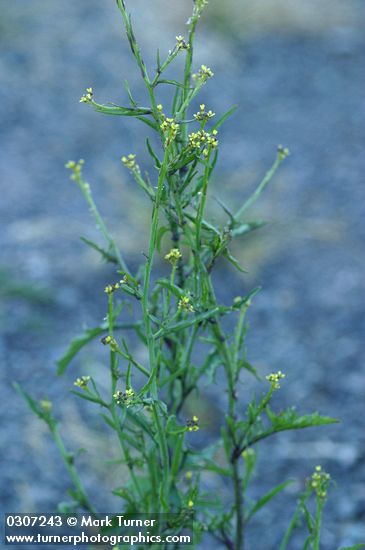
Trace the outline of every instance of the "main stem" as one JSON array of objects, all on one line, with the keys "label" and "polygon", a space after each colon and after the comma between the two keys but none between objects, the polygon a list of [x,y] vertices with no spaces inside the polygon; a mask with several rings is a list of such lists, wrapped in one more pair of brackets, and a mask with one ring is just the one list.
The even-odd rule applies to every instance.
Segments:
[{"label": "main stem", "polygon": [[159,174],[157,190],[153,207],[151,229],[149,245],[149,249],[145,271],[144,280],[144,285],[142,301],[142,308],[149,355],[151,390],[151,394],[154,399],[157,399],[157,389],[156,374],[157,370],[156,359],[155,340],[153,336],[149,307],[149,295],[151,280],[151,274],[156,244],[159,219],[159,212],[164,185],[167,172],[169,153],[169,148],[167,144],[164,153],[163,163]]}]

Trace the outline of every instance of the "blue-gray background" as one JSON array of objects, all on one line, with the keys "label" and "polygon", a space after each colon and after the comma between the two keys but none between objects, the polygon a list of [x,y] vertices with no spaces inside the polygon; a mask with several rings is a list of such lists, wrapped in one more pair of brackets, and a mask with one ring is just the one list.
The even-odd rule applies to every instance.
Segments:
[{"label": "blue-gray background", "polygon": [[[250,313],[249,358],[264,374],[279,368],[288,374],[279,397],[303,411],[315,410],[341,418],[342,426],[279,437],[262,447],[256,486],[258,496],[284,478],[297,480],[270,511],[258,516],[249,535],[253,549],[275,550],[296,495],[316,463],[321,463],[338,482],[332,491],[324,527],[324,550],[365,541],[364,377],[364,194],[365,74],[362,0],[308,0],[212,1],[203,20],[197,46],[196,66],[205,62],[216,74],[201,95],[208,108],[220,114],[234,103],[240,107],[221,133],[220,161],[212,192],[233,206],[244,200],[272,161],[278,142],[290,147],[292,154],[251,216],[261,216],[271,222],[251,239],[236,243],[234,253],[250,273],[241,277],[222,264],[221,295],[241,294],[258,283],[264,286]],[[93,86],[98,100],[126,102],[122,84],[125,77],[143,104],[144,94],[138,71],[133,66],[114,1],[0,0],[1,224],[0,280],[1,286],[1,388],[2,508],[7,511],[52,511],[64,496],[69,483],[43,425],[30,415],[10,385],[15,379],[38,397],[50,396],[63,423],[63,432],[70,447],[89,449],[79,457],[85,483],[107,508],[113,505],[103,487],[115,486],[123,472],[104,463],[117,453],[103,425],[96,419],[88,422],[91,407],[80,405],[68,393],[75,376],[89,372],[103,379],[104,368],[99,352],[93,348],[73,363],[69,377],[56,380],[54,363],[74,333],[100,322],[106,304],[102,290],[113,274],[77,237],[98,237],[78,189],[69,181],[63,164],[70,158],[86,158],[85,172],[98,204],[130,262],[137,264],[146,248],[149,205],[119,163],[120,155],[135,151],[148,169],[139,122],[95,114],[77,100],[86,86]],[[167,51],[175,42],[175,34],[184,34],[190,0],[133,1],[136,31],[148,62],[153,63],[153,50]],[[210,388],[198,414],[208,422],[220,422],[220,411],[210,400],[215,389]],[[221,216],[214,201],[211,206],[211,217]]]}]

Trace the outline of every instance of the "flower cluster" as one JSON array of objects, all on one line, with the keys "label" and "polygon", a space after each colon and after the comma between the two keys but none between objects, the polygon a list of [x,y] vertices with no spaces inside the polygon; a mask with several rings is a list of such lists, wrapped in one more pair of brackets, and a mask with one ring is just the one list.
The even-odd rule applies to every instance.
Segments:
[{"label": "flower cluster", "polygon": [[71,179],[74,180],[78,179],[81,175],[82,170],[84,163],[84,159],[81,159],[77,162],[76,162],[72,160],[68,161],[65,165],[66,168],[72,171]]},{"label": "flower cluster", "polygon": [[213,72],[210,68],[205,65],[201,65],[200,69],[199,69],[198,73],[192,75],[194,79],[201,82],[201,83],[205,83],[208,79],[214,76]]},{"label": "flower cluster", "polygon": [[172,118],[168,118],[163,115],[163,121],[160,126],[163,132],[166,139],[166,143],[167,145],[174,141],[176,137],[179,130],[179,124],[174,121],[176,120]]},{"label": "flower cluster", "polygon": [[86,389],[89,381],[90,381],[90,376],[82,376],[81,378],[77,378],[75,382],[74,381],[74,385],[83,389]]},{"label": "flower cluster", "polygon": [[330,481],[330,475],[322,470],[321,466],[316,466],[315,471],[312,475],[309,481],[309,485],[316,493],[319,498],[323,500],[327,498],[327,492]]},{"label": "flower cluster", "polygon": [[133,402],[135,395],[135,393],[133,389],[130,388],[123,392],[119,390],[115,393],[113,395],[114,400],[115,400],[118,405],[123,405],[127,407],[131,405]]},{"label": "flower cluster", "polygon": [[266,380],[268,380],[271,384],[271,385],[274,390],[279,389],[280,389],[280,385],[279,380],[285,378],[285,374],[284,374],[280,371],[276,372],[278,373],[272,373],[267,376],[266,375]]},{"label": "flower cluster", "polygon": [[117,351],[118,349],[118,345],[116,341],[112,336],[108,335],[101,339],[102,344],[105,345],[109,345],[112,352],[113,351]]},{"label": "flower cluster", "polygon": [[180,35],[179,35],[175,37],[177,42],[176,44],[176,48],[178,51],[183,50],[188,50],[190,47],[191,46],[187,43],[186,42],[184,37]]},{"label": "flower cluster", "polygon": [[202,152],[204,156],[208,155],[210,149],[215,149],[218,145],[218,140],[216,136],[218,135],[218,131],[214,130],[211,132],[207,132],[203,130],[199,130],[198,132],[192,132],[189,136],[189,146],[193,149],[199,149],[203,146],[204,148]]},{"label": "flower cluster", "polygon": [[172,265],[176,265],[181,258],[182,256],[181,252],[176,248],[172,248],[165,256],[165,260],[169,261]]},{"label": "flower cluster", "polygon": [[114,292],[119,289],[122,284],[126,283],[126,277],[125,277],[116,283],[107,285],[104,290],[105,293],[107,294],[111,294]]},{"label": "flower cluster", "polygon": [[192,304],[191,303],[190,297],[186,296],[182,296],[179,301],[178,304],[178,309],[181,311],[193,312],[194,310],[194,308]]},{"label": "flower cluster", "polygon": [[199,429],[199,419],[198,417],[194,415],[191,420],[187,420],[187,425],[188,431],[192,432],[193,431],[198,431]]},{"label": "flower cluster", "polygon": [[140,168],[136,162],[136,155],[134,154],[130,154],[127,156],[123,156],[121,159],[123,165],[127,167],[130,171],[135,172],[140,172]]},{"label": "flower cluster", "polygon": [[80,101],[82,103],[89,103],[92,101],[93,97],[93,89],[90,87],[86,89],[86,93],[81,96]]},{"label": "flower cluster", "polygon": [[194,113],[194,118],[199,121],[205,121],[210,119],[214,117],[215,115],[215,113],[210,110],[209,111],[205,111],[205,105],[203,104],[200,105],[200,110],[195,115]]},{"label": "flower cluster", "polygon": [[290,154],[290,152],[288,148],[281,146],[283,145],[278,145],[277,149],[279,160],[283,160],[289,156]]}]

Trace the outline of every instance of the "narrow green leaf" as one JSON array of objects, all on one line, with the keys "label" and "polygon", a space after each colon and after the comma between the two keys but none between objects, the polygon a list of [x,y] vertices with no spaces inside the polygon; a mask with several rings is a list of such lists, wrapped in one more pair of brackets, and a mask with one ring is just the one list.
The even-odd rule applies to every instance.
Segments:
[{"label": "narrow green leaf", "polygon": [[233,264],[239,271],[243,273],[247,273],[248,271],[241,266],[240,265],[237,259],[232,255],[228,249],[229,248],[226,248],[223,253],[223,256],[227,258],[229,262]]},{"label": "narrow green leaf", "polygon": [[266,224],[266,222],[262,220],[258,220],[256,221],[250,222],[238,225],[238,226],[233,228],[230,232],[230,233],[233,238],[247,234],[253,231],[262,227]]},{"label": "narrow green leaf", "polygon": [[240,369],[244,368],[245,369],[255,376],[258,380],[261,380],[261,378],[258,373],[256,368],[252,366],[249,362],[243,359],[239,361],[238,368]]},{"label": "narrow green leaf", "polygon": [[147,149],[155,164],[157,169],[160,169],[161,167],[161,163],[159,159],[154,151],[148,138],[146,138],[146,143]]},{"label": "narrow green leaf", "polygon": [[187,319],[179,322],[165,328],[160,329],[154,336],[155,340],[156,339],[163,337],[171,333],[182,330],[196,324],[201,322],[211,317],[213,317],[217,314],[224,314],[231,310],[230,308],[222,307],[218,306],[206,312],[197,315],[191,319]]},{"label": "narrow green leaf", "polygon": [[63,375],[71,361],[82,348],[94,339],[104,333],[107,328],[106,324],[95,328],[88,329],[82,334],[73,339],[70,344],[68,348],[62,358],[57,361],[57,367],[58,365],[57,374],[59,375]]},{"label": "narrow green leaf", "polygon": [[40,418],[44,420],[44,412],[41,408],[39,404],[17,383],[13,383],[13,386],[17,392],[21,395],[28,405],[29,407],[32,411],[34,413]]},{"label": "narrow green leaf", "polygon": [[234,215],[233,214],[224,202],[218,197],[213,197],[216,202],[220,205],[223,210],[228,216],[229,217],[232,224],[235,223]]},{"label": "narrow green leaf", "polygon": [[101,255],[104,260],[111,263],[117,264],[119,263],[117,258],[112,254],[98,245],[94,242],[84,237],[80,237],[81,240],[87,245],[95,250]]},{"label": "narrow green leaf", "polygon": [[[221,235],[220,231],[214,226],[205,220],[202,220],[202,228],[206,230],[211,232],[220,237]],[[187,212],[185,214],[188,219],[194,223],[195,223],[197,217]]]},{"label": "narrow green leaf", "polygon": [[116,429],[116,427],[113,421],[110,417],[103,413],[100,413],[100,415],[106,423],[107,424],[114,430]]},{"label": "narrow green leaf", "polygon": [[156,82],[156,86],[160,84],[168,84],[173,85],[179,88],[184,88],[184,85],[175,80],[167,79],[160,79]]},{"label": "narrow green leaf", "polygon": [[128,95],[130,102],[133,107],[137,107],[137,103],[134,100],[132,96],[132,94],[129,85],[128,81],[125,78],[124,83],[124,87]]},{"label": "narrow green leaf", "polygon": [[124,487],[119,487],[121,488],[116,488],[112,490],[112,494],[114,494],[114,495],[124,499],[128,502],[133,505],[135,504],[135,502],[132,495],[130,491],[129,491]]},{"label": "narrow green leaf", "polygon": [[[69,364],[79,351],[90,342],[107,331],[108,329],[108,323],[106,322],[97,327],[89,329],[87,329],[81,334],[75,337],[70,343],[65,353],[56,363],[58,367],[57,372],[58,375],[63,375]],[[114,325],[114,330],[127,330],[131,329],[136,331],[138,335],[139,323],[122,323]],[[114,321],[119,315],[124,303],[122,303],[119,308],[116,308],[113,317]],[[124,288],[127,285],[123,285]]]},{"label": "narrow green leaf", "polygon": [[236,110],[237,109],[237,105],[235,105],[232,107],[225,113],[220,117],[213,127],[213,129],[217,129],[225,122],[227,118],[233,114]]},{"label": "narrow green leaf", "polygon": [[301,505],[301,507],[306,523],[309,533],[312,535],[314,531],[315,523],[315,522],[308,508],[304,502]]},{"label": "narrow green leaf", "polygon": [[128,108],[113,104],[107,105],[100,104],[93,102],[93,105],[96,111],[103,114],[119,116],[132,116],[136,117],[145,115],[152,114],[151,109],[147,108],[131,108],[133,107]]},{"label": "narrow green leaf", "polygon": [[344,547],[338,550],[360,550],[364,548],[365,547],[365,543],[361,543],[350,547]]},{"label": "narrow green leaf", "polygon": [[221,431],[221,436],[223,440],[223,444],[227,460],[230,460],[231,456],[231,442],[226,428],[222,426]]},{"label": "narrow green leaf", "polygon": [[248,304],[261,290],[261,288],[262,287],[258,286],[253,288],[250,292],[241,299],[234,302],[233,309],[240,309],[243,305]]},{"label": "narrow green leaf", "polygon": [[154,122],[148,118],[147,118],[144,116],[136,116],[136,118],[144,123],[154,130],[157,131],[158,131],[158,125]]},{"label": "narrow green leaf", "polygon": [[248,521],[262,508],[271,500],[293,482],[291,479],[280,484],[271,490],[258,500],[252,508],[247,514],[246,521]]},{"label": "narrow green leaf", "polygon": [[169,174],[173,174],[180,169],[186,166],[196,160],[196,156],[195,154],[193,155],[185,155],[178,161],[172,161],[170,166],[169,167],[168,172],[169,170]]},{"label": "narrow green leaf", "polygon": [[182,290],[176,285],[172,283],[166,279],[159,279],[156,281],[156,285],[160,286],[168,290],[169,290],[170,293],[174,294],[177,298],[181,298],[184,294],[183,290]]},{"label": "narrow green leaf", "polygon": [[103,401],[99,398],[88,393],[89,392],[84,392],[84,393],[73,390],[71,390],[71,393],[85,400],[93,402],[98,404],[104,407],[108,407],[108,405]]},{"label": "narrow green leaf", "polygon": [[165,234],[169,232],[169,228],[166,226],[160,226],[158,230],[156,240],[156,248],[158,252],[161,252],[161,245],[162,239]]},{"label": "narrow green leaf", "polygon": [[218,466],[214,461],[210,460],[206,460],[203,464],[202,466],[202,470],[209,471],[213,472],[219,475],[227,477],[232,477],[232,473],[229,469]]},{"label": "narrow green leaf", "polygon": [[176,478],[179,472],[182,459],[183,455],[182,449],[183,445],[184,435],[182,434],[178,434],[175,438],[175,443],[173,446],[173,453],[171,467],[171,475],[173,479]]}]

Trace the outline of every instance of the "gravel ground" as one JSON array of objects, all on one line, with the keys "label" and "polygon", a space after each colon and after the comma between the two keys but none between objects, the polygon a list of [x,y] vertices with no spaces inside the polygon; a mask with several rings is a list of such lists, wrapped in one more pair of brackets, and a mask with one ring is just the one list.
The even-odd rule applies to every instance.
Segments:
[{"label": "gravel ground", "polygon": [[[270,24],[254,35],[228,35],[222,18],[204,26],[197,59],[215,68],[216,79],[204,90],[204,102],[217,113],[236,103],[240,108],[222,132],[220,164],[213,191],[231,205],[245,198],[272,160],[277,142],[288,145],[293,153],[254,213],[271,222],[250,240],[236,244],[235,254],[250,271],[243,278],[230,271],[229,289],[225,286],[227,265],[220,265],[222,297],[226,299],[258,284],[264,286],[250,313],[249,358],[265,373],[279,368],[288,374],[280,398],[304,411],[316,410],[342,419],[341,426],[281,436],[262,445],[255,490],[259,495],[287,477],[299,480],[267,511],[262,513],[250,530],[248,550],[276,550],[298,488],[319,461],[337,482],[327,506],[323,535],[323,550],[365,542],[365,443],[363,413],[365,388],[364,343],[364,185],[365,103],[364,39],[360,23],[362,2],[354,2],[356,18],[332,16],[331,24],[296,25],[286,21],[285,32]],[[64,497],[69,481],[43,426],[29,414],[11,386],[14,379],[39,396],[48,395],[57,403],[69,446],[90,448],[88,455],[80,455],[86,485],[106,509],[116,504],[108,495],[99,495],[98,485],[111,482],[115,473],[99,457],[112,458],[114,449],[106,434],[99,442],[101,425],[95,416],[89,423],[89,408],[76,403],[67,393],[74,378],[85,371],[101,372],[100,356],[94,349],[83,354],[65,379],[54,378],[54,364],[72,335],[84,325],[96,325],[104,315],[103,287],[111,273],[78,239],[79,234],[93,238],[96,234],[78,191],[69,183],[63,165],[68,158],[86,158],[86,172],[100,207],[131,262],[137,264],[146,245],[146,204],[118,163],[120,155],[134,150],[144,159],[138,124],[94,114],[76,100],[86,86],[93,85],[101,99],[120,101],[122,79],[127,76],[142,102],[143,92],[130,59],[113,3],[56,1],[0,2],[3,14],[0,24],[1,124],[0,168],[3,187],[0,213],[3,224],[0,239],[1,327],[0,415],[3,420],[0,441],[5,452],[1,474],[3,511],[52,511]],[[182,28],[168,26],[185,14],[185,6],[177,5],[172,15],[165,9],[161,23],[156,22],[163,0],[159,1],[155,10],[145,10],[141,1],[136,2],[143,44],[151,51],[152,42],[166,49]],[[219,216],[212,202],[211,216]],[[290,550],[302,548],[296,540]]]}]

